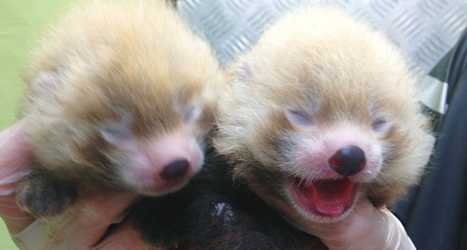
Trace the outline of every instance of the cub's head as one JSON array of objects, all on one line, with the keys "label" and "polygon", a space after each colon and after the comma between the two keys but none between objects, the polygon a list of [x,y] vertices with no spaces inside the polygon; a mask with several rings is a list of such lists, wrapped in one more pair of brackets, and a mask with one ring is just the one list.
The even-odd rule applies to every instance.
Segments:
[{"label": "cub's head", "polygon": [[216,102],[215,89],[222,77],[214,52],[202,38],[194,35],[173,9],[162,1],[105,1],[89,3],[74,9],[62,19],[61,23],[53,28],[34,55],[32,64],[25,79],[29,86],[28,94],[22,113],[28,124],[28,130],[37,158],[44,166],[69,179],[97,176],[106,180],[109,184],[131,189],[146,195],[160,195],[181,188],[193,174],[200,170],[203,163],[204,139],[213,125]]},{"label": "cub's head", "polygon": [[408,185],[415,183],[431,153],[428,137],[427,118],[422,115],[418,99],[415,79],[409,75],[407,65],[397,49],[382,35],[373,31],[367,23],[356,22],[337,9],[312,7],[305,10],[294,12],[271,26],[250,52],[240,58],[231,68],[230,89],[221,100],[219,115],[219,131],[215,145],[219,152],[227,156],[234,164],[235,177],[245,179],[253,191],[293,220],[329,221],[342,218],[350,211],[358,199],[368,197],[377,207],[387,204],[401,196]]}]

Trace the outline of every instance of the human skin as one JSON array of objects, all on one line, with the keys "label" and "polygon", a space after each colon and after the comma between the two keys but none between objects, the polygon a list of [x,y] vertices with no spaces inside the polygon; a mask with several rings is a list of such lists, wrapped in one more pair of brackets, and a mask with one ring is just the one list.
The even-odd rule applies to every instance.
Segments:
[{"label": "human skin", "polygon": [[296,227],[319,237],[323,242],[328,247],[332,250],[359,250],[363,249],[374,250],[415,250],[416,248],[406,232],[402,224],[387,208],[379,209],[374,207],[369,200],[364,199],[357,203],[351,214],[342,220],[335,223],[331,223],[324,226],[315,223],[300,225],[296,225]]}]

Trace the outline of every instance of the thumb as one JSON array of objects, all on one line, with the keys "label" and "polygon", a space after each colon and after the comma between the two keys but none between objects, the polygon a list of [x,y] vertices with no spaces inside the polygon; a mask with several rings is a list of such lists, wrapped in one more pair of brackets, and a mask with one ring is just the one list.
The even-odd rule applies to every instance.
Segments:
[{"label": "thumb", "polygon": [[21,231],[29,225],[35,220],[32,216],[23,211],[17,206],[16,201],[15,187],[18,183],[27,173],[29,164],[33,157],[33,154],[29,146],[26,141],[26,135],[22,128],[23,122],[21,121],[6,129],[0,133],[0,214],[12,235]]},{"label": "thumb", "polygon": [[382,209],[375,208],[366,198],[358,202],[353,210],[347,217],[340,221],[334,223],[322,224],[316,224],[306,231],[319,237],[330,250],[379,250],[383,249],[392,250],[411,250],[416,249],[399,220],[390,212],[386,208]]}]

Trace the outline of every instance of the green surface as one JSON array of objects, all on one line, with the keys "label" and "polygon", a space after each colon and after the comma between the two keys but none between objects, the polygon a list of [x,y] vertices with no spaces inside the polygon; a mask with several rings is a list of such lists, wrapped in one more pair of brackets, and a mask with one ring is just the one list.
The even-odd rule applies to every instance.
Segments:
[{"label": "green surface", "polygon": [[1,219],[0,221],[0,250],[13,250],[18,248],[14,245],[14,244],[10,238],[7,230],[5,225]]},{"label": "green surface", "polygon": [[[16,112],[18,103],[22,92],[22,85],[20,77],[21,72],[26,67],[27,63],[26,59],[28,53],[34,46],[35,42],[50,21],[54,20],[61,9],[65,9],[70,0],[0,0],[0,131],[13,124],[17,118]],[[0,250],[12,250],[17,249],[9,237],[8,232],[3,222],[0,219]]]}]

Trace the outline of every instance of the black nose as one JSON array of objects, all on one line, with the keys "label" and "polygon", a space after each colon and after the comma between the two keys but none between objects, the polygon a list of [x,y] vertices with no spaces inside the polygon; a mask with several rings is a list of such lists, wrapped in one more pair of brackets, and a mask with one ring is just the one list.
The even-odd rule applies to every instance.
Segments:
[{"label": "black nose", "polygon": [[160,177],[166,180],[173,180],[184,176],[188,170],[190,165],[189,162],[185,159],[181,159],[173,162],[167,165],[162,171],[160,175]]},{"label": "black nose", "polygon": [[332,169],[338,173],[344,176],[350,176],[356,174],[365,168],[366,160],[363,150],[356,146],[347,146],[340,149],[329,159],[329,163]]}]

